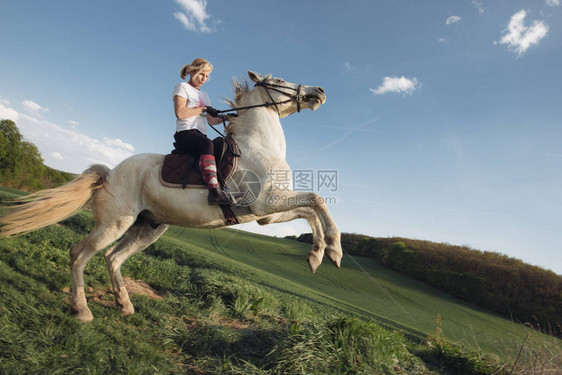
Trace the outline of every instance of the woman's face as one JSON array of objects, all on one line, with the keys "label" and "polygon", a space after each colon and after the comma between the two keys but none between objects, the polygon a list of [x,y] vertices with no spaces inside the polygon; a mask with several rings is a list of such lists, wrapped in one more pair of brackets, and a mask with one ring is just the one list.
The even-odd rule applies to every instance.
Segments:
[{"label": "woman's face", "polygon": [[207,81],[209,76],[211,72],[211,70],[202,70],[195,74],[195,75],[191,76],[190,83],[192,86],[198,89]]}]

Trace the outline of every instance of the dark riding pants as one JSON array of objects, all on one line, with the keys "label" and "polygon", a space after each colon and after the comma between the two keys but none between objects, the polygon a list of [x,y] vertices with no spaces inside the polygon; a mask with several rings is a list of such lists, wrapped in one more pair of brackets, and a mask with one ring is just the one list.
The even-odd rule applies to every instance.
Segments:
[{"label": "dark riding pants", "polygon": [[194,129],[177,132],[174,135],[175,142],[174,143],[175,148],[181,153],[187,153],[198,157],[203,154],[214,155],[214,146],[213,141],[206,136],[206,135],[195,129]]}]

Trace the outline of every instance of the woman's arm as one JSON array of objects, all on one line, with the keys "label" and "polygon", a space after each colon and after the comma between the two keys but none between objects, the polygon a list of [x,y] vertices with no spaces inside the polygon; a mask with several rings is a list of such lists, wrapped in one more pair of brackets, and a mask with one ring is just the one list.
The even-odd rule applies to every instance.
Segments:
[{"label": "woman's arm", "polygon": [[180,119],[184,119],[200,115],[202,113],[205,111],[205,107],[201,107],[189,108],[187,106],[187,99],[177,95],[174,98],[174,110],[176,118]]},{"label": "woman's arm", "polygon": [[211,125],[215,125],[220,124],[223,122],[222,118],[218,117],[213,117],[208,114],[207,114],[206,118],[208,123]]}]

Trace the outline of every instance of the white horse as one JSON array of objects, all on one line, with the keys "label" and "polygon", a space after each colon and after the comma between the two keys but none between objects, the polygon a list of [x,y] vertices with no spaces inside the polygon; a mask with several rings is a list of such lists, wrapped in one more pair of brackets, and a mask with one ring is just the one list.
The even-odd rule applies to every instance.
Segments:
[{"label": "white horse", "polygon": [[[101,165],[94,165],[68,184],[55,189],[42,191],[24,199],[26,203],[16,206],[0,219],[3,237],[29,232],[60,221],[74,214],[90,202],[96,225],[89,235],[71,248],[72,296],[72,307],[80,321],[87,322],[93,319],[85,297],[83,271],[90,258],[96,253],[123,238],[104,252],[117,304],[124,315],[134,314],[134,308],[131,303],[120,272],[121,265],[132,255],[143,250],[158,239],[170,225],[199,228],[218,228],[226,226],[223,214],[218,206],[209,206],[207,202],[207,189],[182,189],[166,187],[161,184],[159,175],[164,155],[142,154],[130,157],[111,170]],[[306,219],[311,226],[314,242],[307,259],[313,273],[317,270],[324,254],[339,268],[342,256],[340,233],[323,200],[316,193],[295,191],[277,186],[271,179],[271,171],[285,171],[290,178],[290,168],[286,161],[286,143],[280,119],[304,108],[315,110],[326,101],[322,87],[299,85],[249,71],[249,78],[257,84],[251,89],[247,83],[234,82],[235,99],[229,105],[250,108],[239,111],[238,117],[232,117],[227,132],[238,142],[241,152],[237,169],[251,171],[259,180],[261,188],[255,200],[245,206],[232,207],[241,223],[257,220],[260,225],[284,222],[300,218]],[[241,183],[235,189],[250,189],[249,184]]]}]

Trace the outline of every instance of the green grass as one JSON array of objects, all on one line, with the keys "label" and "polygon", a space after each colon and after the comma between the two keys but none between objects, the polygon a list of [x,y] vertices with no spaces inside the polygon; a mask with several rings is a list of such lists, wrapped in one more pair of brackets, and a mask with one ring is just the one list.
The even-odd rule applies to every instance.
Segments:
[{"label": "green grass", "polygon": [[[560,341],[473,308],[434,289],[388,270],[369,259],[344,257],[342,269],[337,269],[329,262],[321,266],[316,274],[311,274],[306,263],[309,246],[295,241],[264,236],[228,229],[217,231],[171,228],[163,238],[124,264],[122,275],[148,283],[163,298],[151,299],[143,295],[133,295],[131,299],[136,309],[136,315],[123,318],[115,307],[104,259],[100,253],[92,259],[85,270],[86,294],[95,319],[91,324],[78,324],[69,308],[70,296],[69,249],[93,227],[91,212],[85,211],[59,225],[54,225],[20,237],[0,240],[0,374],[52,373],[135,374],[153,373],[311,374],[447,374],[452,373],[473,374],[508,373],[526,335],[530,334],[515,372],[559,366]],[[0,199],[17,194],[0,189]],[[442,315],[442,322],[436,325],[436,314]],[[436,341],[436,326],[443,332]]]},{"label": "green grass", "polygon": [[201,253],[213,253],[224,258],[223,262],[232,262],[238,270],[251,265],[254,278],[260,282],[273,285],[285,291],[329,305],[342,313],[357,315],[366,319],[371,319],[390,327],[404,330],[408,334],[421,338],[428,336],[434,331],[437,313],[441,315],[443,329],[449,341],[472,349],[497,354],[501,359],[515,355],[527,334],[537,335],[537,340],[545,340],[546,345],[559,345],[560,341],[537,333],[527,328],[468,304],[434,288],[390,270],[373,259],[344,255],[341,269],[335,268],[329,261],[322,265],[315,274],[311,274],[306,261],[309,245],[290,240],[265,236],[229,229],[215,231],[173,228],[165,236],[183,242],[184,246],[195,245]]},{"label": "green grass", "polygon": [[[149,282],[164,298],[155,300],[142,296],[132,296],[137,311],[133,317],[122,317],[111,303],[110,288],[102,256],[94,257],[86,271],[87,293],[90,308],[96,318],[92,324],[79,324],[69,312],[69,271],[66,245],[78,235],[66,226],[52,226],[24,236],[0,241],[0,374],[52,373],[171,373],[193,372],[204,373],[288,373],[286,358],[300,347],[318,332],[327,329],[340,319],[321,305],[255,282],[241,270],[230,273],[220,268],[231,266],[221,261],[220,256],[209,255],[208,267],[196,266],[205,260],[197,254],[190,256],[172,241],[163,240],[146,254],[140,254],[127,263],[124,274]],[[421,360],[406,349],[406,341],[401,335],[370,323],[354,320],[354,325],[377,328],[377,335],[383,335],[396,346],[377,357],[367,358],[364,346],[358,348],[362,363],[340,365],[357,372],[369,372],[373,369],[386,369],[389,361],[404,369],[419,368],[421,374],[427,372]],[[331,340],[325,336],[310,352],[340,358],[338,347],[322,346]],[[323,372],[325,368],[322,362],[302,363],[303,372]],[[154,256],[165,249],[172,256]]]}]

